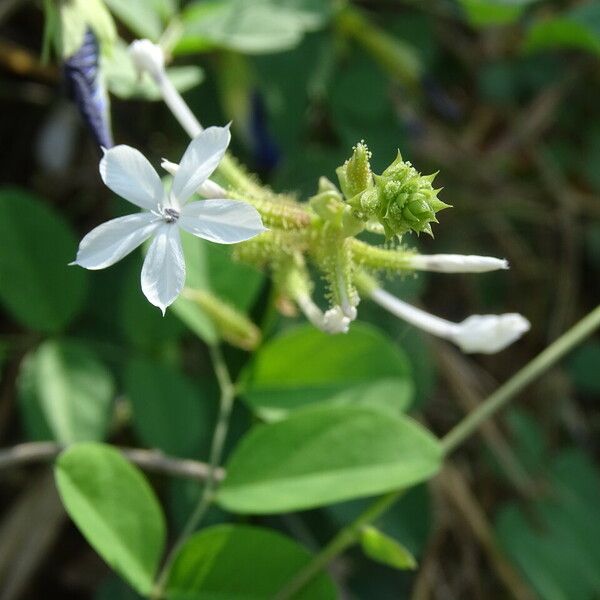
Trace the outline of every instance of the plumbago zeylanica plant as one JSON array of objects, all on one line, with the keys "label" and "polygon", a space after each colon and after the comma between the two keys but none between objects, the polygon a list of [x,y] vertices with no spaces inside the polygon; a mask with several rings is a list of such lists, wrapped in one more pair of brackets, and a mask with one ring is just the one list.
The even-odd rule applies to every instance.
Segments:
[{"label": "plumbago zeylanica plant", "polygon": [[[249,319],[205,290],[186,286],[186,260],[181,237],[188,234],[219,244],[234,244],[234,258],[271,274],[277,305],[287,312],[299,309],[314,327],[310,334],[291,331],[265,347],[239,381],[233,382],[217,341],[208,344],[220,390],[220,404],[208,464],[164,458],[175,472],[203,480],[203,491],[184,528],[167,544],[165,517],[156,496],[136,464],[149,465],[143,452],[125,452],[106,444],[84,442],[71,445],[56,459],[56,481],[64,506],[87,540],[109,565],[141,595],[155,599],[234,598],[283,598],[332,599],[339,596],[333,581],[324,571],[329,562],[351,545],[360,544],[369,557],[400,569],[416,568],[415,560],[404,546],[381,532],[373,523],[406,490],[435,476],[445,456],[463,442],[481,423],[592,330],[591,322],[576,326],[440,440],[402,412],[360,401],[360,393],[330,397],[327,374],[337,360],[335,340],[353,339],[356,345],[347,349],[348,377],[361,370],[364,345],[380,344],[380,337],[355,321],[362,301],[371,300],[412,325],[457,344],[464,352],[494,353],[503,349],[526,332],[530,324],[520,314],[474,315],[457,324],[435,317],[391,295],[378,284],[382,275],[402,275],[420,270],[444,272],[481,272],[508,268],[505,260],[481,256],[421,255],[408,246],[412,234],[431,233],[439,212],[449,206],[439,199],[433,175],[423,176],[399,154],[381,174],[372,173],[368,146],[360,141],[337,172],[338,185],[322,176],[314,196],[303,202],[263,187],[226,152],[230,139],[229,127],[202,127],[166,75],[162,50],[146,39],[132,43],[129,54],[142,75],[154,79],[165,101],[192,140],[179,163],[164,161],[162,165],[174,178],[166,188],[155,170],[139,151],[120,145],[105,148],[100,164],[100,177],[113,192],[143,210],[99,225],[82,239],[74,264],[89,269],[104,269],[148,241],[141,277],[142,292],[163,314],[180,296],[209,314],[221,336],[245,348],[256,348],[261,334]],[[199,529],[212,505],[241,517],[282,514],[370,496],[377,498],[315,555],[274,529],[245,524],[235,517],[228,523]],[[242,394],[264,423],[254,426],[234,448],[223,469],[221,465],[234,399]],[[302,398],[302,365],[286,362],[288,351],[299,357],[327,357],[307,376],[322,389],[309,403]],[[376,375],[391,375],[397,362],[396,349],[381,345]],[[325,281],[327,308],[321,309],[314,298],[315,280]],[[364,231],[382,238],[376,246],[360,238]],[[298,378],[297,395],[281,393]],[[195,266],[188,264],[188,281]]]}]

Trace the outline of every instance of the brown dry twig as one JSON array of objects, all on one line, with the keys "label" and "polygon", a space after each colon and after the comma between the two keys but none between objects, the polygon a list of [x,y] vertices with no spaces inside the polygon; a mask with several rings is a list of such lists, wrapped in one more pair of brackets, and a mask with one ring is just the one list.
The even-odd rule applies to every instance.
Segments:
[{"label": "brown dry twig", "polygon": [[[205,480],[209,473],[209,466],[205,463],[193,460],[170,457],[157,450],[117,447],[120,452],[130,461],[146,471],[197,480]],[[26,442],[0,451],[0,470],[34,463],[51,461],[59,455],[67,446],[54,442]],[[215,473],[217,480],[222,480],[225,474],[223,469],[217,469]]]}]

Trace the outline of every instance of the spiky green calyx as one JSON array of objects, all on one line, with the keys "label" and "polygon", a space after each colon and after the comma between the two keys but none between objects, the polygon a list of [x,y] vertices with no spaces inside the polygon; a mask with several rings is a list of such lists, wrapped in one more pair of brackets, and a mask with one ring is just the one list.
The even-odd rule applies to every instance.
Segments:
[{"label": "spiky green calyx", "polygon": [[450,206],[436,197],[441,189],[434,189],[432,184],[436,174],[423,176],[408,162],[404,162],[399,151],[397,158],[382,174],[374,177],[374,186],[362,192],[359,197],[353,198],[351,204],[363,220],[376,219],[384,228],[387,237],[399,236],[410,231],[432,234],[431,223],[437,223],[436,213]]},{"label": "spiky green calyx", "polygon": [[365,143],[362,141],[354,147],[352,156],[341,166],[335,170],[339,180],[341,189],[347,200],[349,200],[373,186],[373,177],[370,166],[371,153]]}]

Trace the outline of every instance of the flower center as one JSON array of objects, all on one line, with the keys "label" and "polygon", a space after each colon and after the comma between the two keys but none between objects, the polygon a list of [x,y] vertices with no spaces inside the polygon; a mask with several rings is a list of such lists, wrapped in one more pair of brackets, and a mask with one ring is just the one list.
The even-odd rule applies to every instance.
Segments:
[{"label": "flower center", "polygon": [[168,223],[175,223],[178,219],[180,215],[179,211],[173,208],[169,207],[168,207],[163,210],[163,216],[164,220]]}]

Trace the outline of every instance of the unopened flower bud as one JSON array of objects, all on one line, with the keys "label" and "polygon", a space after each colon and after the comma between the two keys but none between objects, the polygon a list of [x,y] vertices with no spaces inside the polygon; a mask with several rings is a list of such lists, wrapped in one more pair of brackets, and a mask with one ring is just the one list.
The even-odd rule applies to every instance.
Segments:
[{"label": "unopened flower bud", "polygon": [[156,80],[161,78],[164,72],[164,54],[161,47],[146,39],[136,40],[129,45],[129,54],[135,67],[140,74],[146,71]]},{"label": "unopened flower bud", "polygon": [[344,164],[336,170],[342,191],[348,201],[360,193],[372,186],[372,174],[369,161],[372,156],[365,143],[362,141],[353,148],[353,154]]}]

